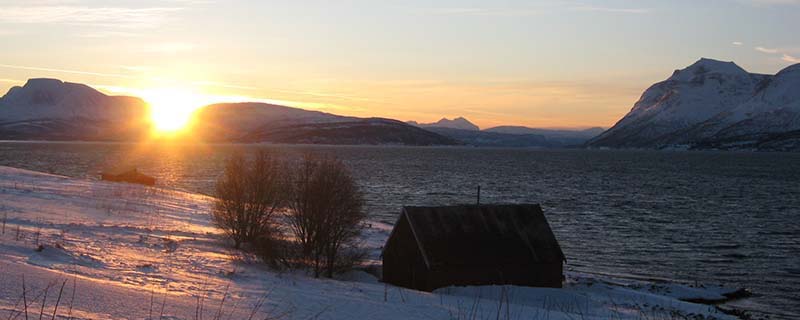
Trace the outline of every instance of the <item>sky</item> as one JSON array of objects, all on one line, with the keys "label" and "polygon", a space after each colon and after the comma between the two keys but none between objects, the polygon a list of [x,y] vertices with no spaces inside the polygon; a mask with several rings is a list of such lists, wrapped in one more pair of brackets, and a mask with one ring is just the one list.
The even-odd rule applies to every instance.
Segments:
[{"label": "sky", "polygon": [[194,104],[230,101],[265,101],[353,116],[372,116],[429,122],[463,115],[483,128],[500,125],[569,128],[611,126],[626,113],[646,88],[702,57],[735,62],[750,72],[773,73],[800,60],[800,0],[600,1],[339,0],[335,1],[151,0],[127,1],[55,0],[0,1],[0,93],[31,78],[47,77],[88,84],[108,94],[154,96],[153,92],[179,92]]}]

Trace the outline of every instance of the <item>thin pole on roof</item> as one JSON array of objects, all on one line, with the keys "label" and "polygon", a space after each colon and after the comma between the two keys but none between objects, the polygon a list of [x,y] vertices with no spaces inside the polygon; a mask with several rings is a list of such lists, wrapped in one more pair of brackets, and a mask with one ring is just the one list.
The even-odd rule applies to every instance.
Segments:
[{"label": "thin pole on roof", "polygon": [[478,185],[477,190],[477,205],[480,205],[480,199],[481,187],[482,186]]}]

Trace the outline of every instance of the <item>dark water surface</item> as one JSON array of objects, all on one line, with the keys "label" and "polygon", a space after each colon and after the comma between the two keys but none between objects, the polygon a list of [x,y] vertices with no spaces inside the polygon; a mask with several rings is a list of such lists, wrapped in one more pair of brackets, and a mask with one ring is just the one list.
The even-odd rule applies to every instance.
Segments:
[{"label": "dark water surface", "polygon": [[135,165],[143,172],[156,176],[161,185],[210,194],[226,157],[236,150],[270,149],[281,155],[296,157],[308,151],[333,153],[352,167],[367,197],[370,213],[375,219],[393,223],[401,206],[474,203],[477,184],[482,186],[482,203],[524,202],[541,203],[567,257],[569,268],[586,271],[748,287],[759,296],[731,304],[735,306],[771,314],[773,318],[800,318],[800,154],[760,153],[542,150],[454,148],[275,146],[218,145],[214,146],[145,146],[128,144],[54,143],[10,143],[0,143],[0,164],[78,177],[96,178],[99,171],[111,166]]}]

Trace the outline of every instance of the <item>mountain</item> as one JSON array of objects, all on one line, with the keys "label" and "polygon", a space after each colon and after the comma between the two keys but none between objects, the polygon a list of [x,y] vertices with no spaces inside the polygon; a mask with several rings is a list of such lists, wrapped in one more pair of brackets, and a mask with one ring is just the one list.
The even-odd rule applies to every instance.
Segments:
[{"label": "mountain", "polygon": [[238,141],[247,142],[264,142],[298,144],[326,144],[349,145],[414,145],[418,146],[455,145],[461,144],[460,142],[436,133],[409,125],[400,121],[380,118],[369,118],[365,119],[356,118],[345,121],[325,121],[290,124],[282,126],[264,126],[259,129],[247,133]]},{"label": "mountain", "polygon": [[87,140],[126,140],[139,138],[147,131],[148,125],[147,121],[148,111],[145,102],[138,98],[122,96],[109,96],[83,84],[64,82],[54,79],[40,79],[29,79],[25,85],[12,87],[0,100],[0,138],[5,139]]},{"label": "mountain", "polygon": [[[140,98],[120,96],[108,96],[86,85],[51,79],[30,79],[24,86],[11,88],[0,100],[0,139],[15,140],[73,140],[96,141],[135,141],[144,139],[151,133],[148,105]],[[213,142],[259,142],[292,143],[436,145],[455,145],[460,143],[452,139],[395,120],[371,118],[357,118],[264,103],[224,103],[206,106],[198,110],[194,116],[192,138]]]},{"label": "mountain", "polygon": [[478,126],[472,123],[464,117],[459,117],[451,120],[443,118],[438,121],[434,123],[421,124],[414,121],[407,121],[408,124],[424,128],[445,128],[476,131],[480,130]]},{"label": "mountain", "polygon": [[562,146],[550,142],[543,135],[529,134],[509,134],[503,133],[482,131],[459,129],[440,127],[428,127],[426,130],[436,133],[454,140],[466,145],[478,147],[531,147],[535,148],[556,147]]},{"label": "mountain", "polygon": [[645,91],[629,113],[611,128],[587,143],[588,147],[634,148],[683,148],[704,149],[709,148],[730,149],[781,150],[800,150],[800,67],[800,63],[789,67],[774,75],[768,75],[749,73],[734,63],[703,58],[685,69],[677,70],[666,80],[655,84]]},{"label": "mountain", "polygon": [[603,128],[592,128],[584,130],[570,130],[540,129],[517,126],[500,126],[482,130],[465,118],[459,117],[452,120],[444,118],[434,123],[421,124],[414,121],[408,121],[407,123],[442,135],[467,145],[483,147],[553,147],[580,146],[588,140],[602,132]]},{"label": "mountain", "polygon": [[459,143],[451,139],[396,120],[376,118],[362,118],[342,116],[316,111],[312,111],[271,104],[270,103],[225,103],[209,105],[197,111],[194,130],[205,141],[236,142],[252,143],[257,142],[318,144],[364,144],[375,145],[379,144],[398,145],[454,145]]},{"label": "mountain", "polygon": [[552,129],[532,128],[521,126],[499,126],[497,127],[489,128],[482,131],[518,135],[539,135],[544,137],[550,144],[565,146],[574,146],[581,145],[590,139],[602,133],[605,129],[596,127],[585,129],[567,130],[569,129]]},{"label": "mountain", "polygon": [[241,103],[222,103],[209,105],[199,109],[194,115],[195,121],[193,131],[198,133],[206,141],[239,141],[252,132],[269,128],[275,128],[286,127],[303,124],[308,124],[352,121],[359,118],[341,116],[317,111],[312,111],[273,104],[249,102]]},{"label": "mountain", "polygon": [[560,144],[550,143],[543,135],[530,133],[517,133],[495,132],[480,129],[479,127],[463,117],[458,117],[451,120],[444,118],[434,123],[424,123],[420,124],[415,121],[407,121],[408,124],[419,127],[446,137],[465,145],[480,147],[547,147],[560,146]]}]

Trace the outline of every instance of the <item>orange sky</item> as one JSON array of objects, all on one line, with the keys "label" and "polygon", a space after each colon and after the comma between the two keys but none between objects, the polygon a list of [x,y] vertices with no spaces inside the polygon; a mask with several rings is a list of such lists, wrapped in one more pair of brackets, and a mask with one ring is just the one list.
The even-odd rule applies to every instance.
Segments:
[{"label": "orange sky", "polygon": [[57,1],[0,2],[0,92],[24,83],[27,78],[48,77],[89,84],[107,93],[134,95],[160,100],[157,108],[173,108],[158,92],[173,91],[186,98],[177,108],[223,101],[268,101],[345,115],[382,117],[429,122],[463,115],[483,128],[499,125],[520,125],[536,127],[609,127],[624,115],[647,87],[702,57],[734,61],[751,72],[772,73],[800,60],[800,44],[793,30],[800,29],[800,7],[796,1],[741,0],[712,2],[678,1],[509,1],[501,3],[455,0],[387,2],[351,0],[339,2],[249,1],[123,0],[119,1],[75,0]]}]

